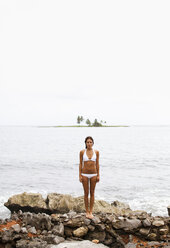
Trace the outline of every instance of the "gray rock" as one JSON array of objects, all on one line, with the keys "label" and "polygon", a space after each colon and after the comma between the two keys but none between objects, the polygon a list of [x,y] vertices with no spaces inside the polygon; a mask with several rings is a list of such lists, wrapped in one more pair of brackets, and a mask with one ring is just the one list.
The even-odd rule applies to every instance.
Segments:
[{"label": "gray rock", "polygon": [[31,240],[26,240],[20,239],[22,240],[17,241],[16,246],[16,248],[45,248],[47,247],[47,243],[46,241],[38,240],[29,241]]},{"label": "gray rock", "polygon": [[[75,213],[75,212],[80,213],[85,212],[84,201],[84,196],[74,197],[68,194],[64,194],[52,193],[47,195],[47,199],[43,199],[42,195],[41,194],[33,193],[29,193],[23,192],[25,193],[15,195],[9,198],[8,200],[4,205],[13,212],[19,212],[17,211],[21,210],[24,212],[28,212],[28,211],[36,213],[43,212],[48,214],[57,213],[69,213],[69,218],[70,216],[74,217]],[[132,211],[130,209],[125,207],[121,208],[118,205],[117,207],[105,201],[101,200],[95,200],[94,204],[93,213],[110,213],[110,214],[114,213],[118,215],[125,214],[126,214]]]},{"label": "gray rock", "polygon": [[38,229],[43,230],[45,229],[50,230],[52,225],[51,220],[51,216],[47,215],[49,214],[43,213],[39,213],[37,214],[33,213],[27,212],[23,214],[22,220],[25,225],[35,226],[37,230]]},{"label": "gray rock", "polygon": [[70,218],[74,217],[77,213],[74,211],[70,210],[68,214],[69,219]]},{"label": "gray rock", "polygon": [[148,228],[141,228],[139,231],[140,234],[144,236],[147,236],[149,233],[150,229]]},{"label": "gray rock", "polygon": [[69,241],[71,242],[66,241],[57,245],[50,246],[50,248],[81,248],[79,247],[84,248],[107,248],[109,247],[102,244],[96,244],[88,240],[83,240],[85,241]]},{"label": "gray rock", "polygon": [[113,227],[117,229],[122,229],[126,231],[133,231],[131,230],[136,229],[138,228],[142,225],[140,220],[136,219],[127,219],[123,220],[121,222],[121,220],[117,222],[112,222]]},{"label": "gray rock", "polygon": [[125,248],[136,248],[136,244],[132,243],[129,243],[125,245]]},{"label": "gray rock", "polygon": [[96,226],[99,231],[104,231],[105,229],[105,224],[101,223],[102,224],[97,224],[96,223],[95,228]]},{"label": "gray rock", "polygon": [[75,217],[77,216],[73,217],[75,218],[69,219],[66,221],[64,221],[64,226],[73,227],[81,227],[84,221],[83,222],[83,218],[84,217],[80,216]]},{"label": "gray rock", "polygon": [[159,246],[160,244],[160,242],[154,241],[150,241],[152,242],[148,242],[148,246]]},{"label": "gray rock", "polygon": [[6,230],[1,233],[2,232],[0,232],[2,236],[1,235],[1,240],[3,243],[7,243],[13,240],[13,235],[14,237],[13,232],[13,230],[11,229],[7,230]]},{"label": "gray rock", "polygon": [[152,225],[157,227],[162,226],[165,224],[163,220],[154,220],[152,223]]},{"label": "gray rock", "polygon": [[85,235],[85,239],[92,240],[96,239],[100,241],[101,242],[103,242],[105,240],[106,236],[106,235],[105,231],[99,231],[95,229],[93,232],[88,232],[86,236]]},{"label": "gray rock", "polygon": [[101,221],[99,217],[97,216],[95,216],[91,219],[92,223],[97,224],[101,223]]},{"label": "gray rock", "polygon": [[63,237],[57,236],[53,239],[53,243],[55,244],[59,244],[65,241],[65,239]]},{"label": "gray rock", "polygon": [[91,221],[90,219],[86,218],[83,219],[85,225],[88,225],[86,226],[90,225]]},{"label": "gray rock", "polygon": [[17,212],[20,210],[25,211],[23,212],[28,211],[37,213],[42,211],[45,212],[50,212],[48,211],[47,211],[47,207],[46,203],[41,194],[37,193],[29,193],[23,192],[25,193],[15,195],[9,198],[7,202],[3,204],[12,212]]},{"label": "gray rock", "polygon": [[112,202],[111,205],[117,207],[121,209],[126,209],[131,210],[129,205],[128,204],[115,200],[117,201]]},{"label": "gray rock", "polygon": [[31,227],[28,229],[28,233],[29,232],[33,234],[37,234],[37,232],[35,228],[36,227]]},{"label": "gray rock", "polygon": [[27,229],[24,227],[22,227],[21,230],[21,232],[26,234],[27,233],[28,233]]},{"label": "gray rock", "polygon": [[55,225],[52,230],[52,233],[56,235],[63,236],[64,236],[64,227],[63,223],[58,224],[60,225]]},{"label": "gray rock", "polygon": [[19,224],[16,224],[12,226],[13,230],[17,233],[19,233],[21,230],[21,228]]},{"label": "gray rock", "polygon": [[144,227],[150,227],[151,225],[151,221],[147,218],[142,221]]},{"label": "gray rock", "polygon": [[95,230],[95,226],[91,225],[88,225],[88,229],[91,231],[94,231]]}]

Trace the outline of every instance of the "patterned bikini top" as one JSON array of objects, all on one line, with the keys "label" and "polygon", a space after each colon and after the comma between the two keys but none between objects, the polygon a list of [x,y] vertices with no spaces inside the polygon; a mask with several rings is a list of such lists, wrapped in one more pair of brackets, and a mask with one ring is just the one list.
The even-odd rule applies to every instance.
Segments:
[{"label": "patterned bikini top", "polygon": [[83,155],[83,161],[96,161],[96,154],[94,150],[95,149],[91,149],[93,150],[93,155],[91,159],[88,158],[87,153],[87,149],[85,149],[85,151]]}]

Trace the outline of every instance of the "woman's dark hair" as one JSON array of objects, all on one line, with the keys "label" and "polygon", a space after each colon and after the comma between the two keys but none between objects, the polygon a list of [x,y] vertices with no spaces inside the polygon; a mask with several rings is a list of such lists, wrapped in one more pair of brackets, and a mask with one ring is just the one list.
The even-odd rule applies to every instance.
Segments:
[{"label": "woman's dark hair", "polygon": [[85,144],[87,149],[86,141],[89,139],[91,139],[94,145],[94,141],[92,137],[91,136],[87,136],[85,139]]}]

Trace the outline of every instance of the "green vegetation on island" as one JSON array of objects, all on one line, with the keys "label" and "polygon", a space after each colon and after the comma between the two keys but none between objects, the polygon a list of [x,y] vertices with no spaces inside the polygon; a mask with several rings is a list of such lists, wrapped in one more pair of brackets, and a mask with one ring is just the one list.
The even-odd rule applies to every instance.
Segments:
[{"label": "green vegetation on island", "polygon": [[102,119],[99,123],[97,119],[95,119],[93,123],[88,119],[85,120],[83,117],[84,116],[78,116],[77,118],[77,122],[79,125],[82,121],[86,121],[84,122],[88,125],[86,126],[95,127],[100,127],[104,125],[102,124],[107,122],[106,121],[102,121]]},{"label": "green vegetation on island", "polygon": [[[79,125],[66,125],[50,126],[37,126],[40,127],[130,127],[126,125],[106,125],[106,121],[101,120],[100,122],[95,118],[93,122],[92,123],[88,117],[85,121],[85,118],[82,116],[78,116],[77,119],[77,124]],[[86,125],[80,125],[81,121],[82,123],[84,120]]]}]

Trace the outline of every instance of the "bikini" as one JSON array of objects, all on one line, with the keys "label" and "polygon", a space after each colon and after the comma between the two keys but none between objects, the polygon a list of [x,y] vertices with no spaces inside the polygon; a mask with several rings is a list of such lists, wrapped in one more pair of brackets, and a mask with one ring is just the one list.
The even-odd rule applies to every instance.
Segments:
[{"label": "bikini", "polygon": [[[91,159],[89,159],[86,152],[87,152],[87,149],[85,149],[85,151],[83,155],[83,162],[86,161],[96,161],[96,154],[94,150],[93,148],[93,155]],[[88,174],[82,173],[80,174],[89,178],[94,177],[92,176],[97,176],[97,172],[96,174]]]}]

